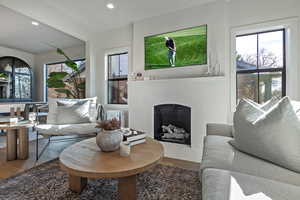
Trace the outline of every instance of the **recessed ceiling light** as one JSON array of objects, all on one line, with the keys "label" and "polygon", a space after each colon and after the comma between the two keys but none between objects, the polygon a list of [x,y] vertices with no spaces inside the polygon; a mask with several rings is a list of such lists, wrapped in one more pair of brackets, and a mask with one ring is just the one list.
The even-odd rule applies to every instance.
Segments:
[{"label": "recessed ceiling light", "polygon": [[113,3],[108,3],[107,2],[106,7],[110,9],[114,9],[115,7]]},{"label": "recessed ceiling light", "polygon": [[30,22],[33,24],[31,25],[38,26],[39,26],[39,23],[35,21]]}]

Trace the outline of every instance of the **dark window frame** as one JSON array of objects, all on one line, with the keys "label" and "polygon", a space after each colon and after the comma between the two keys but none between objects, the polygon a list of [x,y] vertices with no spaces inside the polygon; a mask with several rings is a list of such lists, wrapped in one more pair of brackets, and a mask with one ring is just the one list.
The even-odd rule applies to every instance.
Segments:
[{"label": "dark window frame", "polygon": [[[4,99],[0,99],[0,102],[31,102],[33,97],[33,74],[32,69],[28,63],[27,63],[23,60],[17,57],[11,56],[2,56],[4,57],[0,57],[0,59],[11,59],[12,61],[12,72],[5,72],[11,74],[12,80],[12,86],[11,97]],[[16,82],[16,75],[30,76],[30,98],[16,98],[16,92],[15,88]],[[16,61],[18,61],[25,64],[24,67],[26,67],[29,69],[29,73],[16,72]]]},{"label": "dark window frame", "polygon": [[[257,35],[257,53],[256,51],[257,56],[256,57],[256,69],[246,70],[239,70],[241,71],[236,70],[236,102],[238,102],[238,74],[257,74],[257,80],[258,94],[260,90],[259,83],[260,85],[260,73],[271,72],[281,72],[282,74],[282,97],[286,96],[286,30],[287,29],[283,28],[281,29],[276,29],[265,31],[257,32],[246,34],[237,35],[236,38],[246,36]],[[282,31],[283,35],[283,64],[282,68],[259,68],[259,38],[258,36],[261,34],[275,32],[279,32],[277,31]],[[260,95],[257,95],[258,98],[257,101],[260,102]]]},{"label": "dark window frame", "polygon": [[[110,77],[111,67],[111,61],[110,57],[115,56],[119,56],[127,54],[128,56],[129,52],[127,51],[125,51],[121,53],[108,54],[107,57],[107,104],[116,105],[128,105],[128,103],[114,103],[110,102],[109,87],[110,87],[109,84],[111,82],[127,81],[128,84],[128,73],[126,76],[122,76]],[[120,69],[120,58],[119,60],[119,71]]]}]

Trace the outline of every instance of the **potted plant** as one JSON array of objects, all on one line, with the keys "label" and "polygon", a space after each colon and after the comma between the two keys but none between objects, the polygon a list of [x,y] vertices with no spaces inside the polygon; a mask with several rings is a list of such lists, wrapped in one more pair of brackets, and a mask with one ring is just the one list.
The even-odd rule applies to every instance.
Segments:
[{"label": "potted plant", "polygon": [[100,149],[105,152],[110,152],[119,149],[121,143],[123,139],[123,135],[121,131],[120,130],[120,123],[117,119],[114,119],[110,120],[106,120],[99,122],[96,128],[100,128],[102,130],[97,134],[96,141],[96,142]]}]

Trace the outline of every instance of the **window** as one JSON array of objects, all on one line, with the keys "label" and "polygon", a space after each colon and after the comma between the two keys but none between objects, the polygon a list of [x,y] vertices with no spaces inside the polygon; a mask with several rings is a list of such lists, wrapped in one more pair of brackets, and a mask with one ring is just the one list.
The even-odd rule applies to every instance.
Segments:
[{"label": "window", "polygon": [[[81,60],[77,60],[73,61],[78,65],[80,71],[76,72],[75,72],[67,66],[62,62],[55,63],[49,64],[46,65],[46,79],[48,79],[50,74],[53,72],[67,72],[68,74],[69,75],[65,76],[63,80],[66,85],[65,89],[71,90],[75,90],[74,85],[69,83],[70,78],[75,78],[76,82],[79,84],[83,83],[84,85],[85,83],[85,59],[79,59]],[[72,96],[69,96],[58,88],[49,88],[46,83],[46,99],[51,98],[76,98]],[[80,98],[85,98],[85,88],[80,88]],[[80,76],[75,76],[75,75],[79,75]]]},{"label": "window", "polygon": [[285,46],[285,32],[284,28],[279,30],[275,30],[244,35],[240,35],[236,37],[236,71],[237,101],[243,98],[248,98],[259,103],[263,103],[274,97],[280,97],[285,96],[286,90],[286,79]]},{"label": "window", "polygon": [[10,57],[1,57],[0,60],[0,101],[32,101],[32,72],[30,67],[27,63],[20,59],[15,57]]},{"label": "window", "polygon": [[108,100],[108,104],[127,104],[128,95],[127,91],[128,69],[128,52],[123,53],[115,54],[108,55],[107,59],[108,61],[108,85],[108,96],[107,94]]}]

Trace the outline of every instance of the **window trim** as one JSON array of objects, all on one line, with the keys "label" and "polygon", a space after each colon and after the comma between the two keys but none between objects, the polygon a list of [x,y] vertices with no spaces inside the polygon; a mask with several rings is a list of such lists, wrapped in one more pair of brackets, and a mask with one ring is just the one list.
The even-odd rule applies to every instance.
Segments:
[{"label": "window trim", "polygon": [[[129,65],[129,50],[123,49],[125,50],[120,50],[118,54],[117,52],[112,53],[108,53],[106,56],[107,59],[106,64],[107,68],[106,66],[107,73],[106,74],[107,78],[106,83],[106,103],[109,105],[126,106],[128,105],[128,101],[127,103],[110,103],[109,100],[109,82],[112,81],[122,81],[126,80],[128,84]],[[114,56],[118,56],[123,55],[126,54],[128,55],[128,72],[127,77],[118,77],[110,78],[110,66],[111,66],[109,57]],[[127,92],[128,90],[128,85],[127,86]],[[119,66],[120,68],[120,65]]]},{"label": "window trim", "polygon": [[[257,82],[258,86],[258,93],[260,88],[259,86],[260,82],[260,73],[271,72],[281,72],[282,74],[282,86],[281,84],[282,90],[282,97],[286,96],[286,47],[286,28],[281,28],[279,29],[272,29],[265,31],[260,31],[251,33],[236,35],[235,38],[254,35],[257,35],[257,47],[256,57],[257,59],[256,64],[257,68],[256,69],[248,70],[243,70],[237,71],[236,69],[236,102],[238,102],[238,77],[237,79],[238,74],[257,74],[258,80]],[[259,37],[258,37],[260,34],[276,32],[279,32],[280,30],[283,34],[283,50],[282,54],[283,56],[283,66],[279,68],[259,68]],[[258,102],[260,102],[260,95],[258,95]]]}]

